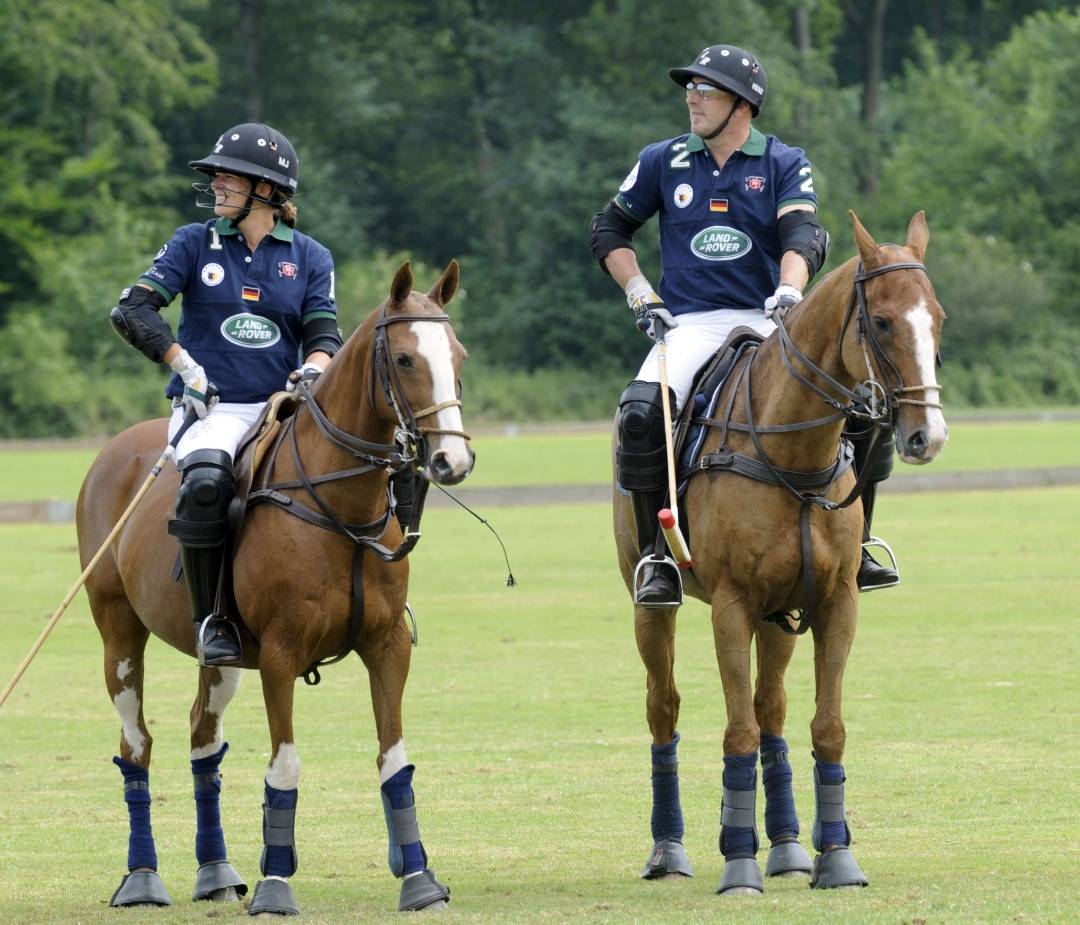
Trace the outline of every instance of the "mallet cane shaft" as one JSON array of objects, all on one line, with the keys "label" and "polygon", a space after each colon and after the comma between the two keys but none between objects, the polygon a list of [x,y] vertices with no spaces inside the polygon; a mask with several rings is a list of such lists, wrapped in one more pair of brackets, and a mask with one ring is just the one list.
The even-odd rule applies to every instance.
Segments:
[{"label": "mallet cane shaft", "polygon": [[[673,559],[680,568],[687,569],[692,566],[692,558],[679,524],[676,476],[673,448],[672,425],[672,416],[670,404],[667,365],[666,341],[667,331],[662,329],[662,335],[657,340],[657,357],[659,370],[663,413],[670,508],[665,508],[658,512],[658,519]],[[658,318],[655,323],[661,324]]]},{"label": "mallet cane shaft", "polygon": [[92,558],[58,607],[0,695],[0,707],[4,703],[59,620],[66,609],[106,551],[117,537],[157,477],[172,457],[181,438],[198,418],[195,412],[191,411],[175,435],[156,462],[147,478],[138,490],[99,549]]}]

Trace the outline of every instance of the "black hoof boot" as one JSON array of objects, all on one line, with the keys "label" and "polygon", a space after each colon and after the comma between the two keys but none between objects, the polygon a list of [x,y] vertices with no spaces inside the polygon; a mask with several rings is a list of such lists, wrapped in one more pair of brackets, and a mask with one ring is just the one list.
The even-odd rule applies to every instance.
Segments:
[{"label": "black hoof boot", "polygon": [[124,876],[120,885],[109,901],[110,907],[124,907],[145,905],[162,906],[170,906],[172,901],[159,876],[155,871],[145,870],[138,870]]},{"label": "black hoof boot", "polygon": [[760,869],[755,859],[745,857],[726,860],[723,869],[721,880],[716,890],[717,894],[732,895],[758,895],[764,893],[764,887]]},{"label": "black hoof boot", "polygon": [[663,609],[682,605],[682,587],[677,565],[670,559],[645,556],[641,560],[635,570],[635,593],[634,598],[635,604],[646,608]]},{"label": "black hoof boot", "polygon": [[865,887],[870,883],[847,847],[834,847],[815,857],[810,887],[817,889],[825,889],[843,887]]},{"label": "black hoof boot", "polygon": [[449,904],[450,892],[448,888],[436,879],[434,872],[428,867],[416,874],[405,878],[402,885],[399,901],[398,912],[445,908]]},{"label": "black hoof boot", "polygon": [[227,902],[236,901],[248,892],[248,886],[228,861],[215,861],[201,865],[198,869],[195,889],[192,897],[192,901],[204,901]]},{"label": "black hoof boot", "polygon": [[203,620],[196,631],[198,663],[204,667],[242,667],[242,654],[239,636],[235,627],[230,621],[222,617],[212,615]]},{"label": "black hoof boot", "polygon": [[813,866],[809,856],[796,839],[772,844],[768,855],[765,872],[766,877],[806,875],[812,874]]},{"label": "black hoof boot", "polygon": [[268,913],[280,915],[298,915],[300,910],[289,885],[286,881],[279,879],[265,879],[257,883],[252,900],[248,908],[249,915],[255,916],[264,913]]},{"label": "black hoof boot", "polygon": [[644,879],[661,879],[665,877],[675,875],[687,877],[693,877],[693,870],[684,846],[680,842],[672,840],[661,840],[654,845],[641,876]]}]

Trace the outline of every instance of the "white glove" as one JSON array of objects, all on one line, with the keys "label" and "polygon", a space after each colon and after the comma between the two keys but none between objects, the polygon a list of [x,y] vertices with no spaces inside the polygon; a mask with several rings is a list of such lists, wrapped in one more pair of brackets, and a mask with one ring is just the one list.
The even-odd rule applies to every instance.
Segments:
[{"label": "white glove", "polygon": [[766,319],[772,319],[775,313],[781,321],[786,316],[787,312],[801,301],[803,297],[802,292],[794,286],[782,283],[776,290],[774,294],[766,299],[764,303],[764,313]]},{"label": "white glove", "polygon": [[202,366],[197,363],[186,350],[181,349],[180,353],[171,361],[170,366],[181,378],[184,384],[182,404],[187,411],[194,410],[200,419],[206,417],[217,398]]},{"label": "white glove", "polygon": [[653,289],[644,276],[639,274],[631,279],[625,287],[627,302],[635,316],[637,327],[654,340],[662,339],[668,330],[679,325],[659,296]]},{"label": "white glove", "polygon": [[304,364],[299,368],[293,371],[288,377],[285,390],[291,393],[295,392],[300,381],[304,381],[310,386],[321,374],[324,370],[319,364],[309,362]]}]

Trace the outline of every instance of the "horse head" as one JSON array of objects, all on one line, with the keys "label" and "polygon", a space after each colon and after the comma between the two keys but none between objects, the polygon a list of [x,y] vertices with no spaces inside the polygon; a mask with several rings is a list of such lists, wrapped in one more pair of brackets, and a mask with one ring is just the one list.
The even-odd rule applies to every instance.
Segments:
[{"label": "horse head", "polygon": [[391,284],[389,298],[380,308],[376,325],[375,361],[376,409],[384,419],[397,425],[415,446],[419,463],[436,483],[451,485],[461,482],[471,471],[475,458],[462,424],[460,393],[460,369],[467,355],[443,310],[458,289],[459,265],[453,259],[426,295],[413,291],[413,276],[408,261],[399,268]]},{"label": "horse head", "polygon": [[850,212],[861,262],[855,273],[853,294],[842,345],[843,362],[850,374],[872,394],[871,402],[888,404],[896,428],[898,451],[904,463],[925,464],[935,459],[947,440],[948,430],[942,410],[936,366],[944,314],[922,262],[930,235],[923,210],[910,220],[905,245],[878,245],[854,213]]}]

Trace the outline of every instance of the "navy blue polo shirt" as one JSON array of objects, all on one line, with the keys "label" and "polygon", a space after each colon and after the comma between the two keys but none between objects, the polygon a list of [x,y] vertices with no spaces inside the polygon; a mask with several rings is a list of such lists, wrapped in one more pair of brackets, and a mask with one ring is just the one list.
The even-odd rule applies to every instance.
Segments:
[{"label": "navy blue polo shirt", "polygon": [[720,169],[700,137],[690,134],[646,146],[615,198],[617,205],[640,223],[659,212],[662,275],[657,290],[673,315],[719,309],[760,309],[779,284],[779,264],[782,256],[777,224],[777,211],[792,204],[817,206],[810,163],[801,149],[788,146],[752,127],[747,141]]},{"label": "navy blue polo shirt", "polygon": [[[317,318],[336,318],[333,259],[327,247],[280,221],[252,253],[238,229],[227,219],[220,218],[179,228],[140,278],[170,302],[178,295],[183,296],[177,340],[205,370],[224,402],[248,403],[262,401],[285,387],[288,374],[300,365],[304,323]],[[181,396],[184,383],[174,374],[165,390],[168,397]]]}]

